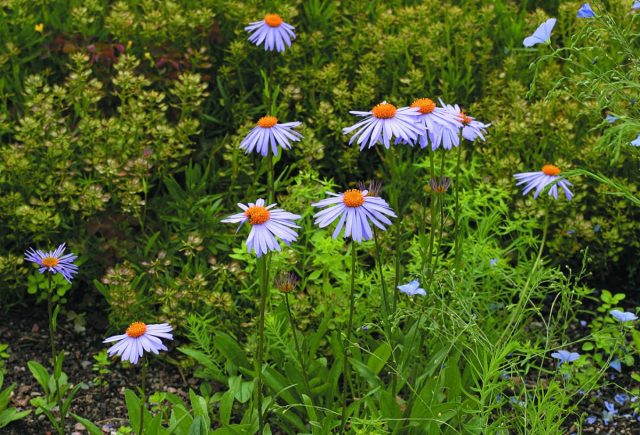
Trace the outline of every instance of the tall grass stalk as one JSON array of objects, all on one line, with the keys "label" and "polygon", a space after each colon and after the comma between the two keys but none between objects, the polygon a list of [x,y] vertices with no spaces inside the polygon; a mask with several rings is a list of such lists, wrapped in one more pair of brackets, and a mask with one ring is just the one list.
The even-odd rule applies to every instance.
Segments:
[{"label": "tall grass stalk", "polygon": [[356,245],[352,241],[350,245],[352,258],[351,265],[351,274],[350,297],[348,323],[343,344],[343,391],[342,404],[341,421],[340,434],[345,433],[347,408],[347,385],[351,383],[351,376],[348,358],[348,352],[353,324],[353,317],[355,302],[355,275],[357,255]]}]

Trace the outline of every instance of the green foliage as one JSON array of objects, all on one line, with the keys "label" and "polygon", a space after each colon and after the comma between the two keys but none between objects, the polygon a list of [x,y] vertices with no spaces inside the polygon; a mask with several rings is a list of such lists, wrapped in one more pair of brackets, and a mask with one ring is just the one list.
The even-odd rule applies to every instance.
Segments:
[{"label": "green foliage", "polygon": [[[10,423],[21,419],[28,415],[31,411],[30,410],[24,411],[19,411],[15,408],[9,406],[11,395],[16,384],[14,384],[0,391],[0,430]],[[0,370],[0,387],[2,387],[4,379],[4,374]]]}]

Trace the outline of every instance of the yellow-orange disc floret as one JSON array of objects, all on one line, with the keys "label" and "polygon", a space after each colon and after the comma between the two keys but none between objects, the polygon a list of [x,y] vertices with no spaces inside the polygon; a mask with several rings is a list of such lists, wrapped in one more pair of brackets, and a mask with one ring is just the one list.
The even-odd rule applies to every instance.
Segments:
[{"label": "yellow-orange disc floret", "polygon": [[52,257],[47,257],[42,259],[42,265],[49,268],[52,268],[58,265],[59,263],[59,259]]},{"label": "yellow-orange disc floret", "polygon": [[259,206],[251,206],[244,212],[247,217],[249,221],[252,225],[260,224],[264,224],[266,222],[270,219],[270,212],[265,207]]},{"label": "yellow-orange disc floret", "polygon": [[397,110],[395,106],[389,103],[383,102],[373,107],[371,111],[374,117],[381,119],[388,119],[394,117]]},{"label": "yellow-orange disc floret", "polygon": [[557,176],[560,174],[561,170],[557,166],[549,164],[547,164],[542,167],[542,172],[546,175],[553,176]]},{"label": "yellow-orange disc floret", "polygon": [[351,189],[344,192],[343,197],[343,203],[348,207],[354,208],[362,205],[365,201],[364,196],[360,190],[356,189]]},{"label": "yellow-orange disc floret", "polygon": [[409,106],[414,108],[418,107],[421,114],[426,114],[434,112],[436,105],[432,99],[426,98],[421,98],[416,100]]},{"label": "yellow-orange disc floret", "polygon": [[471,123],[473,119],[465,114],[464,112],[460,112],[460,114],[459,116],[462,123],[466,125],[467,124]]},{"label": "yellow-orange disc floret", "polygon": [[281,17],[277,14],[267,14],[264,19],[264,21],[268,26],[273,27],[279,27],[282,23],[283,21]]},{"label": "yellow-orange disc floret", "polygon": [[136,338],[137,338],[145,334],[147,327],[145,323],[141,322],[134,322],[126,329],[126,333],[129,337]]},{"label": "yellow-orange disc floret", "polygon": [[277,117],[271,116],[266,116],[262,117],[258,120],[257,125],[263,128],[270,128],[276,125],[278,121]]}]

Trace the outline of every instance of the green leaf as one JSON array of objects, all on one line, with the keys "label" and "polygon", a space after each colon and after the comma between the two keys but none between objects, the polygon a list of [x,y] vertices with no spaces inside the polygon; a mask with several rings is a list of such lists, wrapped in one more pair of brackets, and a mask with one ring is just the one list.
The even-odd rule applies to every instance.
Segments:
[{"label": "green leaf", "polygon": [[391,355],[391,348],[388,343],[385,342],[380,345],[373,353],[368,359],[367,364],[368,367],[373,374],[378,375],[389,359]]},{"label": "green leaf", "polygon": [[85,418],[79,416],[73,413],[71,413],[72,417],[77,421],[83,425],[90,434],[91,435],[103,435],[103,431],[97,426],[89,420]]},{"label": "green leaf", "polygon": [[236,339],[227,334],[222,332],[217,332],[213,342],[217,348],[225,358],[240,367],[251,368],[251,366],[244,352],[238,344]]},{"label": "green leaf", "polygon": [[29,361],[27,365],[32,374],[48,396],[49,392],[49,388],[48,386],[50,377],[48,371],[42,365],[35,361]]},{"label": "green leaf", "polygon": [[188,431],[188,435],[207,435],[209,432],[209,427],[203,416],[199,416],[195,418]]},{"label": "green leaf", "polygon": [[242,376],[233,376],[228,379],[229,390],[233,392],[235,400],[241,403],[246,403],[251,397],[253,393],[254,389],[254,381],[242,381]]},{"label": "green leaf", "polygon": [[234,401],[234,395],[233,391],[229,390],[224,393],[220,402],[219,410],[220,416],[220,420],[222,424],[229,424],[231,416],[232,409]]},{"label": "green leaf", "polygon": [[141,413],[141,401],[133,391],[129,389],[125,390],[125,401],[130,422],[131,426],[136,430],[140,427]]},{"label": "green leaf", "polygon": [[10,423],[22,419],[32,411],[18,411],[14,408],[10,408],[0,412],[0,429],[6,426]]}]

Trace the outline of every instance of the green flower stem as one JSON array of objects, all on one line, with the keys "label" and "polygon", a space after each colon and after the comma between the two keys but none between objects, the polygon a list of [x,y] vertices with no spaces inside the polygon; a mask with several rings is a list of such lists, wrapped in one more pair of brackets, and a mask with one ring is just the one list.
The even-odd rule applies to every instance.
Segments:
[{"label": "green flower stem", "polygon": [[[435,205],[436,193],[432,190],[430,193],[430,233],[428,246],[425,250],[426,252],[426,256],[423,261],[422,270],[424,274],[431,276],[431,267],[435,235],[434,221],[435,215]],[[430,161],[430,174],[431,180],[435,180],[435,165],[434,152],[429,153]]]},{"label": "green flower stem", "polygon": [[262,411],[263,391],[263,378],[262,371],[264,352],[264,326],[266,303],[268,292],[268,258],[269,254],[257,259],[260,285],[259,319],[258,328],[258,345],[256,363],[257,389],[257,402],[259,426],[259,434],[263,433],[265,424]]},{"label": "green flower stem", "polygon": [[141,375],[141,381],[140,392],[141,396],[140,415],[140,424],[139,428],[138,435],[143,435],[144,425],[144,420],[146,397],[145,391],[146,383],[147,366],[148,366],[146,358],[143,357]]},{"label": "green flower stem", "polygon": [[353,316],[355,301],[355,273],[357,253],[355,244],[351,242],[352,259],[351,270],[351,278],[350,299],[348,324],[343,345],[343,387],[342,410],[340,434],[343,434],[346,426],[347,400],[347,384],[351,383],[351,378],[349,369],[348,354],[348,350],[353,322]]},{"label": "green flower stem", "polygon": [[62,411],[63,403],[58,377],[56,374],[56,369],[58,356],[55,341],[56,323],[54,320],[53,314],[55,311],[52,299],[53,286],[51,273],[49,271],[48,276],[47,304],[49,327],[49,332],[51,352],[51,362],[53,370],[52,374],[55,382],[57,403],[60,416],[60,420],[58,430],[60,434],[64,434],[65,422],[65,416]]},{"label": "green flower stem", "polygon": [[275,197],[274,175],[274,171],[273,156],[270,149],[266,158],[267,160],[267,174],[268,180],[267,184],[268,188],[268,201],[267,205],[273,204]]},{"label": "green flower stem", "polygon": [[291,329],[298,357],[302,372],[306,390],[308,394],[311,394],[311,391],[307,375],[307,371],[300,345],[297,336],[297,327],[292,312],[289,301],[289,294],[285,292],[284,297]]},{"label": "green flower stem", "polygon": [[455,192],[455,216],[454,249],[455,261],[454,263],[456,268],[460,268],[462,257],[460,219],[459,192],[460,191],[459,180],[461,153],[463,141],[462,133],[460,133],[460,143],[457,150],[457,156],[455,180],[454,184]]}]

